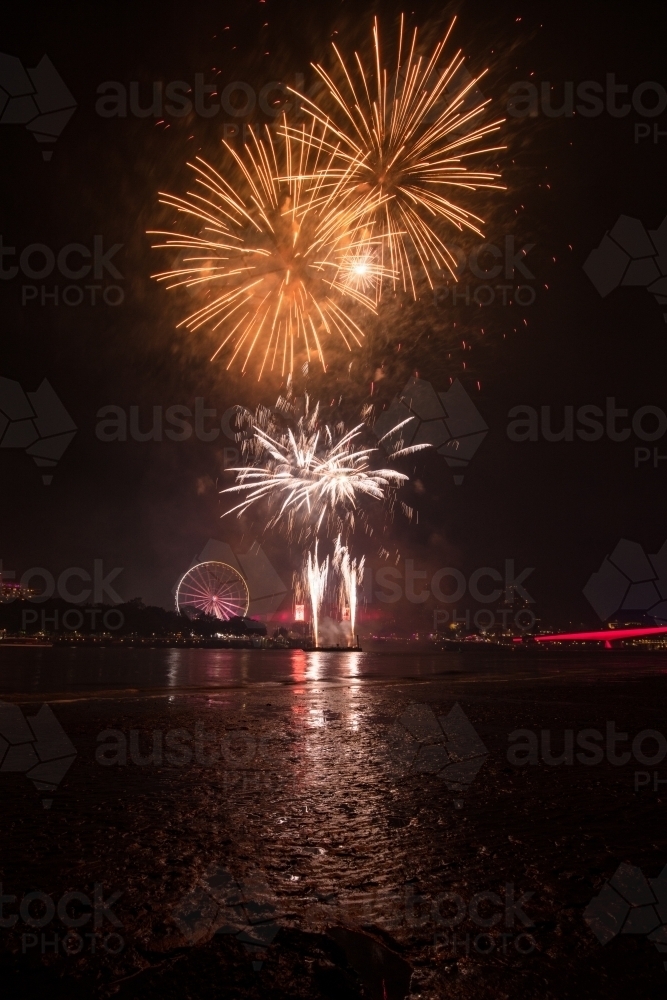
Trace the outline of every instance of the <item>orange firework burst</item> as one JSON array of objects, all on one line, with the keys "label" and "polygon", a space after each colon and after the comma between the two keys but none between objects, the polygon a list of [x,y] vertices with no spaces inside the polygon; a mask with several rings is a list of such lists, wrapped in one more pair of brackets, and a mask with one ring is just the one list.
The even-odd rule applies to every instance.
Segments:
[{"label": "orange firework burst", "polygon": [[178,324],[193,331],[207,325],[213,332],[222,329],[222,339],[211,360],[229,346],[228,369],[239,356],[244,372],[252,356],[259,357],[259,378],[266,368],[279,368],[282,374],[293,370],[297,357],[317,356],[325,369],[325,340],[334,335],[350,350],[364,335],[347,308],[352,302],[374,312],[377,297],[374,290],[384,271],[372,257],[375,245],[367,203],[358,206],[342,199],[335,174],[330,173],[332,154],[314,124],[309,130],[286,130],[276,143],[267,127],[264,139],[254,133],[241,155],[224,143],[241,183],[235,187],[212,166],[200,158],[192,165],[197,187],[184,198],[161,192],[160,201],[186,216],[189,232],[151,231],[168,239],[156,247],[180,251],[180,259],[171,270],[153,276],[172,288],[181,286],[202,291],[206,302]]},{"label": "orange firework burst", "polygon": [[[417,29],[408,45],[404,38],[404,23],[401,17],[396,64],[392,76],[382,63],[378,20],[373,26],[374,64],[367,68],[357,52],[354,56],[354,67],[350,69],[339,49],[333,45],[339,63],[335,78],[319,64],[312,64],[325,84],[331,106],[328,110],[301,94],[304,107],[324,129],[327,151],[332,154],[325,185],[315,178],[325,197],[329,185],[334,187],[354,215],[365,214],[374,224],[390,263],[385,269],[380,255],[380,283],[390,277],[395,288],[397,280],[416,297],[413,267],[422,270],[432,288],[434,272],[446,270],[453,275],[456,261],[441,237],[442,227],[467,228],[480,234],[484,220],[453,200],[455,190],[473,192],[481,188],[501,188],[496,182],[500,175],[469,168],[466,161],[475,156],[492,153],[505,147],[487,147],[482,141],[501,126],[502,120],[486,123],[482,120],[489,101],[475,99],[479,77],[471,78],[463,68],[464,60],[459,50],[441,67],[443,53],[455,21],[428,59],[417,54]],[[287,130],[296,138],[296,130]]]}]

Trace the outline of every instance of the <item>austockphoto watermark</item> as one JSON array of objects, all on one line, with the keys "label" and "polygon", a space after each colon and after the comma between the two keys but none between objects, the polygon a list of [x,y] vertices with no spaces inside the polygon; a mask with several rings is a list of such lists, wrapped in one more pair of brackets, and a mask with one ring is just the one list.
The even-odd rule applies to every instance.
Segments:
[{"label": "austockphoto watermark", "polygon": [[[366,602],[396,603],[404,598],[412,604],[423,604],[432,597],[441,603],[456,605],[467,593],[476,603],[491,604],[503,600],[510,604],[516,598],[528,604],[534,604],[535,600],[525,587],[525,581],[534,571],[534,567],[526,567],[517,571],[514,559],[505,559],[504,571],[488,566],[478,568],[466,575],[463,571],[455,567],[442,567],[431,573],[425,569],[417,569],[414,560],[406,559],[401,566],[385,566],[374,571],[369,566],[364,574],[362,585],[363,596]],[[374,589],[374,584],[382,589]]]},{"label": "austockphoto watermark", "polygon": [[667,453],[661,454],[658,447],[647,446],[659,440],[667,434],[667,415],[661,407],[652,404],[640,406],[633,413],[626,407],[617,407],[615,397],[605,397],[604,406],[593,404],[558,406],[544,405],[538,408],[524,404],[512,407],[508,413],[507,438],[516,443],[545,441],[550,443],[579,441],[592,443],[605,439],[617,443],[630,442],[632,437],[644,443],[633,445],[633,460],[634,468],[644,467],[657,469],[663,461],[667,461]]},{"label": "austockphoto watermark", "polygon": [[301,73],[294,73],[284,81],[272,79],[258,85],[240,80],[224,83],[219,80],[206,80],[204,73],[195,73],[191,81],[180,80],[141,82],[106,81],[97,86],[96,115],[105,118],[153,118],[158,120],[177,119],[193,116],[208,119],[221,115],[230,117],[233,121],[224,123],[224,138],[228,139],[239,135],[243,127],[237,120],[260,114],[271,120],[289,112],[291,120],[303,116],[298,91],[312,97],[323,86],[317,81],[308,91],[304,91],[305,76]]},{"label": "austockphoto watermark", "polygon": [[167,730],[157,729],[148,732],[132,729],[126,732],[118,729],[108,729],[98,733],[95,759],[97,764],[105,767],[152,766],[187,767],[193,765],[216,768],[217,773],[221,773],[225,792],[263,792],[275,787],[277,777],[262,766],[270,759],[264,737],[258,737],[245,729],[214,731],[207,729],[204,722],[198,720],[192,730],[181,728]]},{"label": "austockphoto watermark", "polygon": [[74,957],[83,953],[95,954],[100,952],[115,955],[123,951],[126,942],[119,932],[123,925],[113,909],[123,892],[117,891],[105,897],[106,889],[101,883],[94,883],[92,898],[84,892],[69,891],[57,898],[38,890],[30,892],[19,898],[14,894],[5,893],[0,882],[0,928],[8,930],[21,930],[21,953]]},{"label": "austockphoto watermark", "polygon": [[[435,286],[433,292],[435,305],[472,305],[480,307],[495,305],[528,307],[536,301],[537,293],[534,285],[525,282],[535,280],[535,276],[525,262],[528,255],[534,248],[536,244],[527,243],[518,248],[513,235],[507,235],[502,247],[491,243],[482,243],[468,250],[454,244],[447,244],[453,276],[451,282]],[[494,283],[499,279],[506,279],[511,283]]]},{"label": "austockphoto watermark", "polygon": [[[104,443],[132,441],[139,442],[160,442],[166,439],[173,442],[182,442],[194,439],[207,443],[217,441],[221,434],[231,441],[236,441],[238,434],[236,420],[240,407],[234,406],[227,409],[219,416],[216,407],[207,407],[203,397],[195,397],[194,407],[182,404],[176,404],[166,407],[157,405],[144,409],[135,404],[126,408],[113,404],[105,405],[98,410],[95,437]],[[224,449],[225,466],[237,464],[240,456],[239,448],[230,446]]]},{"label": "austockphoto watermark", "polygon": [[452,627],[463,626],[468,630],[475,629],[483,633],[498,628],[505,630],[513,627],[522,632],[529,632],[533,630],[537,622],[537,616],[531,609],[523,608],[518,611],[506,608],[488,609],[454,608],[450,611],[443,609],[435,609],[433,613],[433,631],[437,633],[444,630],[448,626]]},{"label": "austockphoto watermark", "polygon": [[[662,83],[655,81],[643,81],[634,86],[617,81],[615,73],[606,73],[604,83],[596,80],[554,82],[525,80],[515,82],[510,86],[506,110],[509,116],[517,118],[544,116],[548,118],[571,117],[595,118],[604,115],[621,119],[630,115],[648,119],[656,118],[664,113],[667,108],[667,89]],[[667,133],[667,129],[660,129],[657,122],[644,122],[634,122],[633,134],[635,143],[651,137],[656,144]]]},{"label": "austockphoto watermark", "polygon": [[[605,762],[616,767],[634,766],[638,764],[645,768],[656,768],[664,762],[667,755],[667,738],[658,730],[646,729],[634,734],[617,730],[615,721],[607,721],[604,733],[596,728],[566,729],[558,733],[545,729],[538,731],[527,729],[516,730],[508,735],[507,759],[510,764],[521,767],[545,764],[552,767],[581,765],[591,767]],[[661,778],[659,770],[634,770],[634,791],[647,787],[658,793],[663,785],[667,786],[667,770]]]},{"label": "austockphoto watermark", "polygon": [[53,632],[68,631],[75,632],[86,631],[95,632],[101,629],[105,632],[116,631],[125,625],[125,615],[117,608],[103,610],[98,608],[85,608],[80,610],[76,608],[70,608],[64,611],[56,609],[51,614],[44,610],[23,609],[21,613],[21,631],[31,631],[36,625],[36,631],[45,632]]},{"label": "austockphoto watermark", "polygon": [[[420,893],[412,886],[406,886],[393,897],[388,930],[395,932],[401,930],[419,933],[420,937],[429,936],[439,954],[488,956],[515,953],[527,956],[537,950],[537,942],[530,930],[536,926],[527,909],[535,891],[522,892],[511,882],[505,882],[497,891],[487,890],[470,895],[449,889],[430,896]],[[386,910],[386,899],[381,892],[372,890],[364,894],[364,899],[340,900],[332,906],[343,924],[361,925],[382,922],[379,913]]]},{"label": "austockphoto watermark", "polygon": [[117,307],[124,302],[125,294],[121,285],[112,282],[125,280],[114,259],[124,245],[116,242],[105,249],[103,235],[93,235],[92,245],[72,242],[56,247],[37,242],[21,247],[5,245],[0,235],[0,281],[13,282],[19,278],[22,306],[57,306],[74,307],[85,305]]},{"label": "austockphoto watermark", "polygon": [[[80,566],[66,567],[57,576],[45,567],[34,566],[26,570],[18,578],[16,571],[5,568],[0,559],[0,604],[12,604],[18,601],[22,603],[20,627],[22,631],[38,630],[43,632],[74,631],[116,631],[124,625],[125,617],[122,611],[113,605],[123,604],[123,599],[117,592],[112,584],[123,571],[119,566],[105,572],[103,559],[93,559],[92,572]],[[82,607],[57,608],[26,608],[25,604],[40,605],[54,599],[59,599],[71,605],[81,605]],[[103,607],[83,607],[90,602]]]},{"label": "austockphoto watermark", "polygon": [[[71,604],[83,604],[91,600],[96,604],[123,604],[123,598],[117,593],[112,584],[123,571],[123,567],[116,567],[105,573],[103,559],[94,559],[92,573],[80,566],[68,567],[60,572],[57,577],[48,569],[36,566],[27,568],[18,580],[15,571],[5,568],[0,560],[0,589],[2,603],[8,603],[18,599],[34,603],[42,603],[56,596]],[[71,588],[74,581],[83,586],[75,592]]]},{"label": "austockphoto watermark", "polygon": [[[239,123],[240,118],[262,117],[271,128],[279,127],[278,117],[288,111],[292,121],[304,118],[301,93],[312,99],[323,89],[324,83],[317,79],[305,89],[305,74],[296,72],[283,80],[270,79],[258,85],[239,80],[225,83],[220,79],[223,70],[212,67],[213,78],[200,72],[188,80],[122,81],[106,80],[96,87],[95,113],[101,118],[152,118],[167,129],[176,120],[197,117],[209,120],[222,113],[232,120],[223,122],[223,135],[226,140],[242,134],[244,141],[248,136],[248,125]],[[77,101],[60,74],[46,54],[35,67],[25,66],[16,54],[2,53],[0,57],[0,94],[4,99],[0,107],[0,125],[23,125],[42,146],[42,158],[51,161],[54,150],[48,146],[56,142],[77,108]]]}]

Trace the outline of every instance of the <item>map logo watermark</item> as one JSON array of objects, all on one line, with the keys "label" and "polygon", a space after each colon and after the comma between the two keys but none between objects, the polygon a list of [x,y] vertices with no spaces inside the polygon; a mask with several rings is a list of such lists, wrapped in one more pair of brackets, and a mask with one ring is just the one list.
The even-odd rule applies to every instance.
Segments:
[{"label": "map logo watermark", "polygon": [[[253,542],[245,553],[235,553],[228,543],[210,537],[199,554],[195,556],[189,568],[211,561],[224,563],[236,570],[244,579],[248,588],[249,602],[247,617],[251,618],[261,616],[269,619],[279,608],[288,592],[288,588],[279,576],[263,549],[257,542]],[[171,592],[176,595],[178,581]]]},{"label": "map logo watermark", "polygon": [[[25,773],[39,792],[52,792],[56,790],[76,757],[76,750],[49,706],[44,703],[35,716],[25,717],[19,705],[0,702],[0,773]],[[44,809],[51,808],[53,798],[43,798]]]},{"label": "map logo watermark", "polygon": [[253,957],[253,971],[261,970],[268,946],[272,944],[280,929],[278,904],[275,896],[260,873],[255,873],[238,880],[227,871],[213,864],[189,893],[180,900],[172,914],[173,919],[181,934],[188,944],[192,945],[207,940],[215,934],[234,936]]},{"label": "map logo watermark", "polygon": [[[0,53],[0,125],[23,125],[31,132],[38,143],[45,144],[55,143],[77,108],[77,103],[48,56],[44,55],[34,68],[25,68],[18,57]],[[52,159],[53,149],[42,149],[42,156],[45,161]]]},{"label": "map logo watermark", "polygon": [[[606,882],[598,895],[592,899],[584,912],[584,919],[601,944],[605,945],[619,934],[631,934],[646,935],[661,953],[667,952],[667,865],[656,879],[646,879],[638,867],[622,863],[610,880]],[[662,964],[667,971],[667,960]]]},{"label": "map logo watermark", "polygon": [[455,379],[449,389],[443,392],[436,392],[431,383],[413,376],[407,383],[401,395],[395,398],[388,409],[377,418],[373,429],[378,438],[384,437],[390,441],[392,448],[427,444],[436,449],[450,467],[458,471],[453,475],[455,486],[463,483],[463,472],[488,433],[488,426],[459,380]]},{"label": "map logo watermark", "polygon": [[[77,427],[48,381],[44,379],[35,391],[26,393],[17,381],[0,376],[0,449],[23,449],[31,456],[38,467],[54,469],[75,436]],[[50,485],[54,476],[50,474],[43,474],[42,479],[43,485]]]},{"label": "map logo watermark", "polygon": [[597,571],[592,574],[583,589],[583,593],[600,619],[605,621],[618,611],[646,613],[659,624],[667,624],[667,540],[656,554],[647,555],[640,544],[626,539],[621,539],[610,554],[605,557]]},{"label": "map logo watermark", "polygon": [[[643,287],[653,294],[658,304],[662,306],[667,305],[667,216],[657,229],[647,231],[640,220],[626,215],[621,215],[611,230],[605,234],[598,247],[590,252],[582,268],[603,298],[619,287]],[[667,323],[667,312],[663,312],[663,318]]]},{"label": "map logo watermark", "polygon": [[457,701],[446,716],[437,716],[429,705],[412,703],[405,710],[391,728],[389,734],[389,743],[391,758],[402,775],[435,775],[444,782],[449,791],[463,792],[471,785],[482,767],[488,754],[487,749],[462,708]]}]

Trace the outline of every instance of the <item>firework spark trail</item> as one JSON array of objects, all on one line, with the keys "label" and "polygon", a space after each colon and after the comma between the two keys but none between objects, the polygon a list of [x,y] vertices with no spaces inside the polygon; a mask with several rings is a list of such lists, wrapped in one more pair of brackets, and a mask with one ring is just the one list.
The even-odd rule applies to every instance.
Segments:
[{"label": "firework spark trail", "polygon": [[[361,424],[347,431],[341,422],[333,426],[322,424],[318,404],[311,410],[307,395],[304,414],[299,417],[295,427],[279,428],[274,414],[260,410],[253,424],[253,435],[244,445],[245,453],[253,460],[252,464],[230,470],[236,473],[236,484],[220,492],[245,494],[242,501],[222,516],[236,512],[240,516],[253,505],[265,499],[270,507],[267,528],[278,527],[300,540],[310,541],[323,531],[330,539],[341,533],[345,536],[354,531],[357,518],[364,518],[364,500],[383,501],[409,477],[392,469],[372,469],[370,458],[379,449],[359,447],[359,440],[365,425]],[[280,400],[276,410],[291,411],[287,401]]]},{"label": "firework spark trail", "polygon": [[362,555],[360,560],[351,557],[349,547],[342,545],[340,535],[336,540],[334,553],[333,564],[339,573],[341,578],[340,597],[341,609],[345,606],[349,607],[352,646],[354,644],[357,607],[357,588],[362,584],[365,564],[365,559]]},{"label": "firework spark trail", "polygon": [[[332,114],[301,93],[302,106],[325,131],[319,147],[331,155],[325,180],[316,172],[311,176],[324,199],[332,186],[354,214],[363,213],[381,231],[383,249],[389,256],[388,268],[381,257],[380,289],[385,281],[398,282],[417,298],[413,262],[433,287],[434,272],[446,270],[455,278],[456,261],[438,231],[447,224],[483,235],[480,227],[484,220],[447,196],[455,191],[474,192],[481,188],[503,188],[495,182],[501,175],[467,167],[467,158],[496,152],[505,147],[478,145],[490,134],[498,130],[503,120],[482,122],[488,99],[466,108],[483,73],[460,86],[457,82],[465,63],[459,49],[442,69],[438,67],[455,21],[427,59],[417,54],[417,28],[409,44],[404,38],[404,19],[401,15],[397,57],[392,84],[389,71],[383,63],[377,18],[373,28],[374,66],[366,68],[357,52],[351,69],[334,43],[333,47],[339,65],[336,79],[319,64],[312,64],[327,88]],[[300,133],[286,125],[286,133],[301,141],[311,142],[305,130]],[[374,94],[367,82],[375,77]]]},{"label": "firework spark trail", "polygon": [[306,584],[310,600],[314,642],[316,648],[319,644],[319,613],[326,589],[329,570],[329,556],[320,565],[318,561],[318,541],[316,539],[313,552],[308,551],[305,570]]},{"label": "firework spark trail", "polygon": [[195,173],[196,188],[184,197],[161,192],[159,201],[183,215],[183,232],[149,231],[167,239],[154,248],[180,251],[183,260],[170,270],[152,276],[170,288],[199,289],[208,301],[177,324],[194,332],[207,325],[214,332],[223,327],[223,337],[211,360],[228,345],[228,370],[239,355],[245,372],[252,355],[260,355],[259,379],[266,368],[292,372],[298,354],[315,355],[326,370],[324,340],[337,337],[349,349],[360,344],[364,334],[348,310],[348,302],[374,313],[377,299],[375,288],[386,272],[381,260],[371,257],[378,243],[368,216],[369,198],[358,204],[341,197],[340,179],[330,166],[336,151],[329,148],[314,118],[311,127],[284,131],[277,145],[268,128],[264,139],[253,131],[242,155],[223,141],[241,182],[235,188],[214,167],[199,157],[190,166]]}]

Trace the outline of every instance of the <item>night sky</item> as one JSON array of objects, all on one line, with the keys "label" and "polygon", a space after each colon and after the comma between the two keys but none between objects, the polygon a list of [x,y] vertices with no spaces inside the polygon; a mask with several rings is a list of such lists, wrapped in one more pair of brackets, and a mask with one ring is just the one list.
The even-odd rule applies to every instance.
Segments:
[{"label": "night sky", "polygon": [[[401,495],[419,514],[419,523],[396,520],[389,533],[394,548],[428,572],[450,565],[468,575],[478,567],[533,567],[527,585],[543,623],[599,622],[581,589],[622,537],[655,554],[667,537],[664,503],[667,475],[667,427],[657,440],[585,440],[512,442],[506,432],[514,406],[549,407],[552,429],[563,428],[564,407],[605,406],[608,396],[631,415],[644,406],[667,409],[664,374],[667,357],[667,309],[642,283],[600,295],[582,265],[622,215],[656,231],[667,214],[664,165],[667,146],[667,106],[654,110],[661,93],[642,84],[667,85],[659,4],[467,3],[445,8],[417,3],[407,20],[436,35],[458,13],[454,44],[462,46],[473,74],[490,66],[481,88],[496,117],[507,117],[498,159],[508,190],[484,198],[486,241],[500,248],[533,245],[524,259],[531,276],[484,281],[465,269],[455,307],[444,295],[383,311],[346,381],[346,357],[324,378],[314,373],[312,391],[353,420],[364,403],[388,404],[415,372],[442,392],[458,377],[490,429],[459,484],[440,456],[420,457],[404,466],[414,481]],[[68,566],[122,568],[113,585],[120,596],[168,606],[175,582],[210,537],[226,541],[241,553],[259,536],[255,524],[219,519],[227,504],[218,491],[233,480],[223,467],[231,439],[101,442],[98,412],[104,406],[138,407],[141,428],[147,428],[153,407],[194,406],[197,396],[220,417],[232,406],[274,402],[281,384],[209,362],[210,340],[175,327],[187,302],[149,278],[167,265],[145,233],[159,222],[158,190],[185,191],[188,159],[197,153],[218,158],[225,125],[263,122],[264,115],[134,114],[130,106],[132,83],[148,109],[153,81],[217,84],[242,81],[258,92],[271,80],[312,85],[311,60],[329,61],[331,37],[350,48],[364,44],[376,12],[388,34],[401,7],[392,4],[252,2],[18,6],[3,16],[2,51],[32,69],[46,53],[77,104],[56,142],[39,144],[24,124],[0,123],[3,174],[0,375],[33,392],[46,378],[76,424],[77,434],[54,469],[38,468],[22,448],[0,450],[2,482],[2,564],[19,576],[32,565],[57,575]],[[593,81],[605,89],[609,75],[629,90],[616,96],[617,107],[636,98],[627,114],[548,115],[539,100],[535,115],[507,114],[512,86],[529,82],[552,93],[552,109],[563,106],[565,88]],[[98,277],[67,278],[55,269],[43,279],[11,272],[30,244],[45,244],[55,256],[69,243],[92,249],[96,240],[104,253],[120,243]],[[478,285],[525,284],[533,304],[476,306],[472,297]],[[113,80],[129,98],[126,117],[98,114],[99,88]],[[276,568],[287,577],[302,557],[272,536],[261,540]],[[413,621],[427,628],[434,604],[403,608]],[[453,231],[450,238],[469,255],[481,240]],[[635,448],[648,448],[651,456],[635,469]],[[375,373],[384,363],[386,375],[370,392]],[[37,252],[30,259],[37,274],[45,259]],[[101,286],[93,306],[86,285]],[[657,418],[644,417],[648,437]],[[666,459],[654,466],[654,448]]]}]

